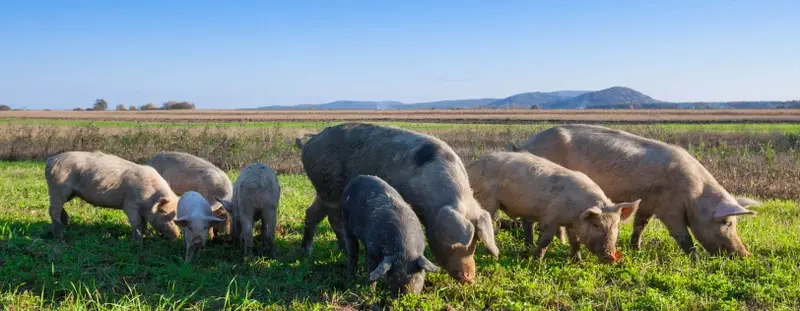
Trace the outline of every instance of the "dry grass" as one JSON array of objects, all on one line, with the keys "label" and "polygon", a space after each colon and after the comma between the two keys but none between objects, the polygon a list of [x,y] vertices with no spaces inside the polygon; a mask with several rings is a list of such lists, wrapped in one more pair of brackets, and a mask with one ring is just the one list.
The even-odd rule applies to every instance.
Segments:
[{"label": "dry grass", "polygon": [[405,110],[401,111],[349,110],[266,111],[262,110],[194,110],[152,111],[14,111],[0,112],[0,118],[33,119],[83,120],[204,122],[215,121],[344,121],[348,120],[379,121],[446,122],[453,123],[524,123],[548,121],[570,122],[591,121],[624,122],[671,122],[680,121],[703,122],[800,122],[800,109],[677,110],[509,110],[505,109],[491,110],[440,110]]},{"label": "dry grass", "polygon": [[[295,134],[303,129],[241,127],[237,128],[204,127],[184,128],[150,128],[145,126],[126,128],[87,126],[15,125],[0,125],[0,160],[42,160],[51,155],[70,150],[98,150],[115,154],[141,164],[158,152],[166,150],[185,151],[207,159],[226,170],[238,170],[254,161],[265,161],[281,173],[302,173],[299,152],[293,144]],[[746,193],[762,197],[794,199],[800,197],[800,169],[800,136],[795,133],[687,131],[679,131],[663,126],[638,126],[625,128],[631,132],[682,146],[696,156],[726,188],[735,193]],[[464,161],[470,161],[487,152],[504,149],[509,142],[521,142],[534,132],[543,129],[544,125],[522,127],[516,126],[458,127],[418,131],[435,135],[450,144]]]}]

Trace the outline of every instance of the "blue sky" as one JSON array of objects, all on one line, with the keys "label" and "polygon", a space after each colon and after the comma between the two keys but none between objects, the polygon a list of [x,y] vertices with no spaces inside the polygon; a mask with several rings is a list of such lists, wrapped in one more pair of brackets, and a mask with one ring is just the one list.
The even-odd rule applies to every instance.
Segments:
[{"label": "blue sky", "polygon": [[0,2],[0,103],[27,109],[88,107],[96,98],[105,98],[110,104],[141,105],[150,102],[159,105],[166,100],[190,100],[200,108],[247,107],[319,103],[342,99],[357,100],[395,100],[413,102],[466,98],[503,97],[527,91],[594,90],[618,85],[631,87],[658,99],[676,101],[755,100],[800,100],[800,1],[740,1],[736,0],[670,1],[455,1],[129,1],[9,1]]}]

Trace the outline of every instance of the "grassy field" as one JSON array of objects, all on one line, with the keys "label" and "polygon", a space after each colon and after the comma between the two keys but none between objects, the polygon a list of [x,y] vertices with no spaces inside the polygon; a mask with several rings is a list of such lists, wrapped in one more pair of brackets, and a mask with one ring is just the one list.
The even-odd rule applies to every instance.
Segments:
[{"label": "grassy field", "polygon": [[[702,254],[696,261],[684,256],[659,221],[653,221],[644,234],[643,251],[634,253],[627,246],[632,224],[622,225],[619,243],[626,260],[619,266],[603,265],[584,249],[584,262],[575,263],[568,261],[568,246],[555,242],[542,263],[531,261],[532,251],[523,246],[521,228],[496,228],[501,257],[496,261],[479,246],[477,251],[478,273],[477,285],[461,285],[442,272],[428,275],[423,294],[391,299],[381,286],[375,294],[367,287],[362,257],[357,285],[346,286],[344,276],[346,258],[337,248],[327,222],[321,224],[311,257],[304,257],[299,249],[305,208],[312,200],[314,191],[299,165],[298,153],[292,142],[298,131],[316,131],[333,122],[261,123],[199,123],[63,120],[14,120],[0,121],[0,255],[0,305],[8,310],[62,309],[171,310],[175,309],[276,310],[341,310],[380,309],[467,310],[484,309],[535,310],[795,310],[800,308],[800,210],[800,152],[800,127],[796,124],[675,124],[612,126],[686,147],[733,193],[765,200],[757,216],[740,218],[738,231],[754,257],[739,260]],[[104,150],[140,162],[162,150],[184,150],[209,159],[229,171],[233,180],[241,167],[253,161],[264,161],[279,170],[282,189],[276,258],[243,260],[236,249],[224,243],[211,243],[193,264],[182,263],[182,243],[151,235],[140,248],[128,240],[129,227],[122,211],[95,208],[77,199],[65,206],[72,217],[63,242],[43,237],[49,229],[48,200],[41,159],[64,150]],[[466,162],[488,151],[503,149],[509,141],[520,143],[532,133],[553,124],[503,125],[390,123],[436,135],[449,143]]]},{"label": "grassy field", "polygon": [[49,230],[48,203],[45,183],[42,177],[43,164],[34,162],[1,162],[0,167],[0,274],[0,305],[12,310],[57,309],[116,309],[120,310],[203,309],[249,310],[264,309],[287,310],[346,310],[391,308],[437,310],[509,309],[607,310],[795,310],[800,307],[800,248],[800,209],[795,201],[770,200],[759,210],[759,216],[741,218],[739,232],[755,257],[746,259],[730,259],[702,255],[696,262],[682,254],[661,224],[655,220],[645,233],[643,252],[632,252],[626,247],[631,228],[630,222],[623,225],[620,242],[627,259],[618,267],[602,264],[584,250],[584,262],[573,263],[568,260],[568,246],[555,242],[543,263],[532,262],[530,250],[523,246],[521,229],[498,229],[497,240],[503,254],[496,261],[482,249],[477,250],[478,277],[476,285],[460,285],[443,273],[429,274],[423,294],[391,299],[380,285],[375,293],[366,286],[366,273],[360,270],[357,285],[347,287],[344,277],[346,259],[337,248],[327,222],[323,222],[311,257],[304,257],[298,247],[302,234],[303,211],[312,198],[313,190],[304,175],[286,174],[279,177],[283,189],[279,217],[277,258],[243,260],[236,249],[224,243],[210,244],[193,264],[182,263],[182,243],[168,241],[158,236],[146,238],[141,248],[128,241],[129,227],[121,211],[95,208],[77,199],[66,206],[72,218],[63,242],[42,237]]}]

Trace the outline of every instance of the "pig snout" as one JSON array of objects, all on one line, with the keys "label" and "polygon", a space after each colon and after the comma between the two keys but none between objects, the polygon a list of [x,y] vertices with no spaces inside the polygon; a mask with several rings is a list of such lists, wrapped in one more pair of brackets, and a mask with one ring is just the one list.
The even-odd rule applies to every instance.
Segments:
[{"label": "pig snout", "polygon": [[474,284],[475,280],[476,271],[475,262],[473,257],[468,257],[466,258],[462,258],[451,261],[448,262],[448,268],[447,270],[449,275],[457,280],[462,283],[470,284]]}]

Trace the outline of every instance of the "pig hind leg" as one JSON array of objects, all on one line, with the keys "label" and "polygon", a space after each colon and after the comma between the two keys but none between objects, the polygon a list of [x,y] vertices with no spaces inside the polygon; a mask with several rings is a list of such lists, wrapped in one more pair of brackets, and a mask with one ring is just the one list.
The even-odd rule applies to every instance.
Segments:
[{"label": "pig hind leg", "polygon": [[348,257],[347,274],[347,278],[348,282],[352,281],[355,274],[356,267],[358,263],[359,251],[359,243],[358,239],[345,229],[344,235],[345,239],[345,246]]},{"label": "pig hind leg", "polygon": [[552,242],[552,241],[555,236],[559,231],[559,226],[547,224],[540,222],[539,221],[539,225],[541,229],[541,233],[538,240],[538,244],[535,253],[537,259],[542,260],[546,252],[547,248]]},{"label": "pig hind leg", "polygon": [[55,238],[62,238],[64,228],[69,224],[69,218],[68,214],[64,209],[64,205],[71,200],[75,196],[71,189],[58,189],[62,187],[54,186],[50,186],[48,191],[50,203],[49,210],[49,214],[51,218],[51,232]]},{"label": "pig hind leg", "polygon": [[269,206],[261,213],[262,249],[264,254],[269,257],[275,257],[275,236],[277,224],[277,205],[274,206]]},{"label": "pig hind leg", "polygon": [[316,232],[316,229],[319,224],[327,215],[327,214],[322,205],[321,200],[317,194],[311,204],[306,210],[306,215],[304,232],[301,244],[301,247],[305,250],[306,254],[310,254],[314,236]]}]

